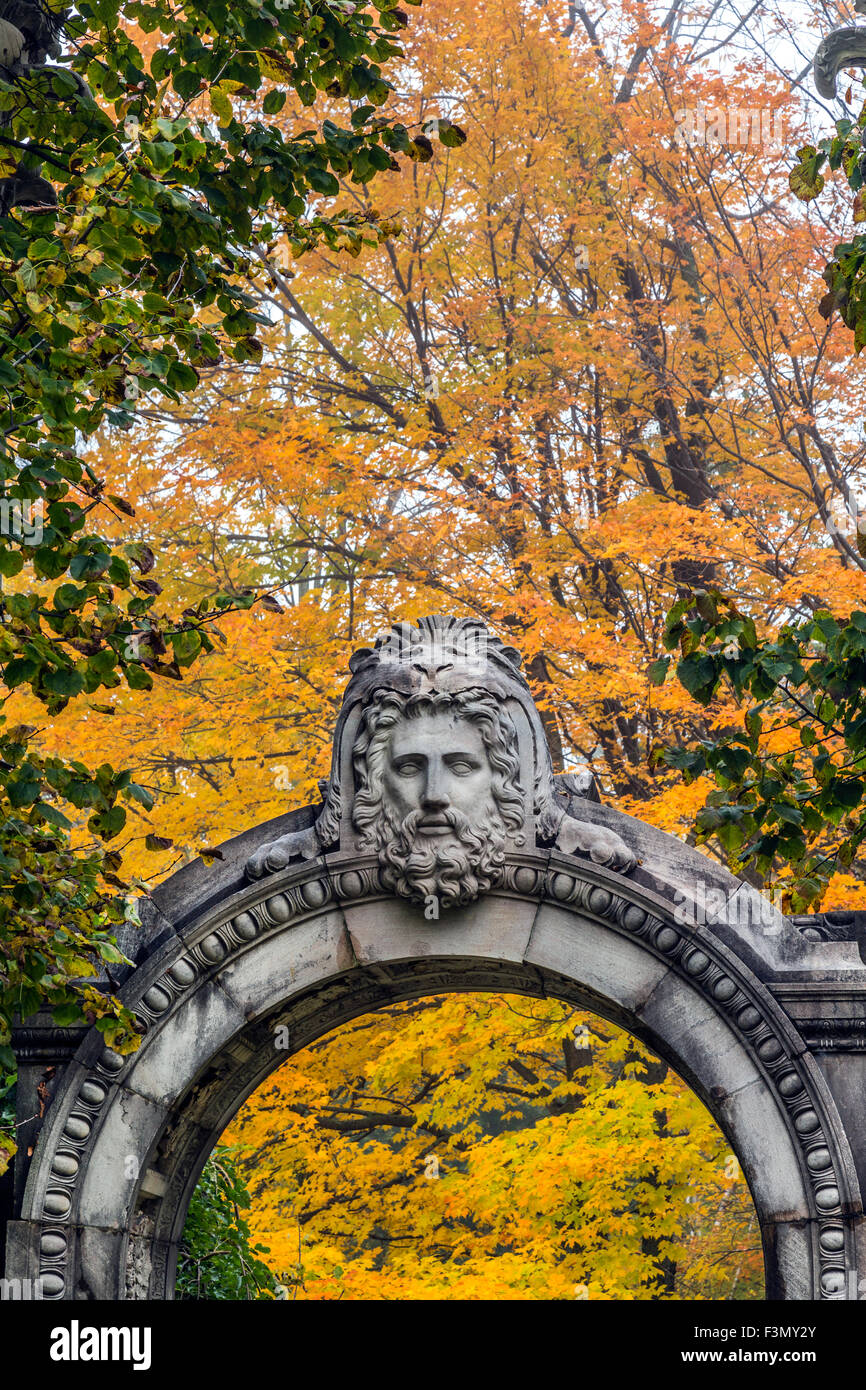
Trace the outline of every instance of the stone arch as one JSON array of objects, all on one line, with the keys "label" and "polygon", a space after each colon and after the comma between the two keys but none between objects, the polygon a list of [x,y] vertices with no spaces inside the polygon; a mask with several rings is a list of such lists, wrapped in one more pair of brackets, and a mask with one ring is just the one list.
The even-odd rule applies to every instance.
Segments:
[{"label": "stone arch", "polygon": [[[847,925],[786,919],[756,892],[677,839],[594,801],[586,779],[554,778],[541,719],[515,653],[472,619],[431,618],[396,627],[352,658],[322,805],[293,812],[223,845],[216,869],[197,861],[172,876],[142,906],[144,927],[120,938],[130,961],[105,979],[139,1018],[142,1046],[128,1059],[106,1049],[97,1030],[21,1029],[16,1047],[30,1086],[18,1086],[23,1133],[35,1150],[28,1168],[23,1145],[7,1242],[6,1278],[37,1279],[46,1298],[170,1298],[177,1245],[192,1187],[212,1145],[240,1103],[282,1059],[271,1044],[274,1026],[284,1022],[298,1049],[344,1020],[391,1000],[461,989],[551,995],[589,1007],[644,1039],[692,1086],[727,1134],[749,1182],[763,1236],[768,1298],[856,1300],[866,1253],[859,1178],[866,1174],[866,971]],[[51,1099],[44,1117],[29,1113],[42,1060],[65,1062],[37,1094]]]},{"label": "stone arch", "polygon": [[192,1188],[214,1141],[247,1095],[284,1059],[272,1046],[276,1022],[288,1025],[293,1047],[301,1048],[339,1023],[385,1002],[452,990],[491,990],[555,996],[592,1008],[648,1042],[692,1086],[725,1131],[746,1173],[762,1230],[769,1299],[856,1298],[855,1227],[860,1210],[857,1180],[836,1107],[822,1074],[791,1021],[753,971],[715,935],[682,925],[671,898],[554,851],[510,857],[498,890],[435,921],[382,889],[376,859],[347,856],[293,867],[210,906],[150,954],[121,990],[145,1028],[141,1049],[125,1060],[105,1048],[94,1031],[82,1043],[54,1100],[31,1169],[15,1243],[20,1277],[40,1275],[45,1295],[54,1298],[166,1298],[172,1295],[176,1250]]}]

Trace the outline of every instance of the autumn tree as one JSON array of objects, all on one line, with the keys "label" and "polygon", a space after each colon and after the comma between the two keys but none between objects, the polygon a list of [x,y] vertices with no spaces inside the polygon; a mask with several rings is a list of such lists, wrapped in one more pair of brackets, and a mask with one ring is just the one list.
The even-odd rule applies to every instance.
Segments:
[{"label": "autumn tree", "polygon": [[286,1062],[243,1107],[227,1135],[255,1200],[250,1222],[293,1299],[381,1298],[538,1299],[733,1299],[762,1297],[762,1264],[755,1212],[736,1160],[706,1111],[667,1067],[621,1030],[565,1004],[507,996],[476,995],[422,1000],[383,1009],[345,1025]]}]

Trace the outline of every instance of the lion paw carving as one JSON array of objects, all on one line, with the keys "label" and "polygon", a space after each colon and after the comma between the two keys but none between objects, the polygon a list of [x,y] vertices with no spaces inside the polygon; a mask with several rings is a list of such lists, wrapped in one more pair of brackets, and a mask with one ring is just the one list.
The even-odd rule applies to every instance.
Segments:
[{"label": "lion paw carving", "polygon": [[318,856],[321,849],[315,826],[311,826],[304,830],[292,832],[261,846],[248,860],[245,867],[247,876],[254,879],[261,878],[285,868],[295,859],[309,860]]},{"label": "lion paw carving", "polygon": [[577,820],[565,814],[558,829],[555,846],[564,853],[581,855],[604,867],[627,874],[636,866],[637,858],[617,833],[600,826]]}]

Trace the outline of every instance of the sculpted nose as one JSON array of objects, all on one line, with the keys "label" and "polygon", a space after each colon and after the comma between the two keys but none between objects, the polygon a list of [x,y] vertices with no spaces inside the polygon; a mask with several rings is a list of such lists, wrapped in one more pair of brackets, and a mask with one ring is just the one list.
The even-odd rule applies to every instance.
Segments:
[{"label": "sculpted nose", "polygon": [[434,760],[429,767],[422,800],[424,810],[444,810],[450,803],[449,797],[444,785],[441,768]]}]

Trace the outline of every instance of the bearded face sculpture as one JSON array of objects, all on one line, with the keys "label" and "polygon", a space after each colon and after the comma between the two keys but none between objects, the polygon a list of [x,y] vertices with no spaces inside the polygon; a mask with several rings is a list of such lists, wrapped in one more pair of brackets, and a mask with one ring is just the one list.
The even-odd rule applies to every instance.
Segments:
[{"label": "bearded face sculpture", "polygon": [[434,896],[442,908],[469,903],[498,882],[504,862],[507,832],[519,833],[524,817],[517,733],[509,716],[488,692],[467,689],[453,694],[435,693],[406,696],[392,691],[382,692],[367,709],[352,753],[357,788],[351,818],[361,837],[359,847],[376,850],[385,886],[401,896],[422,903]]},{"label": "bearded face sculpture", "polygon": [[253,879],[281,871],[293,861],[331,855],[376,854],[384,889],[424,906],[433,897],[441,909],[468,904],[501,882],[507,857],[550,847],[626,874],[636,866],[635,854],[613,830],[567,812],[564,795],[557,791],[541,719],[520,669],[520,657],[476,620],[431,617],[397,625],[350,659],[350,678],[337,727],[331,777],[323,786],[323,804],[315,820],[259,847],[247,861],[246,872]]}]

